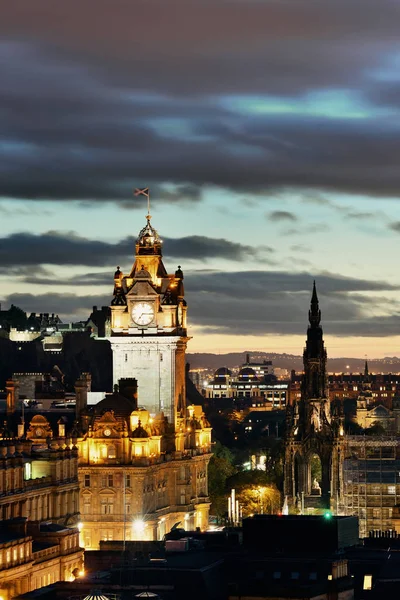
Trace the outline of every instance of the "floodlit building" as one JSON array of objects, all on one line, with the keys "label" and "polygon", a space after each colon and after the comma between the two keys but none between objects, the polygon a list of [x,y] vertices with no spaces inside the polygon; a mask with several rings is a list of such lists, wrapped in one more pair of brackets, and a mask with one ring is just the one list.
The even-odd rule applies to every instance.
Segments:
[{"label": "floodlit building", "polygon": [[214,376],[205,386],[205,397],[208,399],[223,399],[230,398],[239,401],[248,401],[249,405],[259,410],[278,409],[285,408],[287,401],[289,384],[281,381],[276,381],[273,370],[272,361],[265,361],[262,363],[251,363],[247,354],[247,362],[240,369],[237,376],[233,376],[232,371],[226,367],[221,367],[215,371]]},{"label": "floodlit building", "polygon": [[87,387],[83,378],[76,388],[76,406],[80,430],[78,442],[79,453],[80,502],[82,518],[81,538],[85,548],[97,549],[101,540],[146,540],[161,539],[177,521],[187,528],[207,528],[209,507],[207,469],[211,454],[211,431],[200,406],[186,406],[185,355],[187,341],[187,304],[184,296],[183,273],[180,267],[172,274],[168,274],[162,260],[162,242],[147,214],[147,223],[138,235],[134,265],[126,276],[118,267],[114,277],[114,292],[111,304],[111,333],[109,339],[112,347],[114,390],[92,409],[87,407]]},{"label": "floodlit building", "polygon": [[[53,432],[46,418],[38,415],[26,426],[20,422],[13,410],[12,399],[13,385],[8,381],[9,396],[8,417],[0,432],[3,441],[0,450],[0,597],[9,600],[19,593],[27,592],[61,580],[73,580],[83,568],[83,550],[79,545],[79,533],[77,525],[79,514],[79,502],[77,460],[77,449],[70,438],[66,438],[64,430]],[[10,430],[15,422],[15,431]]]}]

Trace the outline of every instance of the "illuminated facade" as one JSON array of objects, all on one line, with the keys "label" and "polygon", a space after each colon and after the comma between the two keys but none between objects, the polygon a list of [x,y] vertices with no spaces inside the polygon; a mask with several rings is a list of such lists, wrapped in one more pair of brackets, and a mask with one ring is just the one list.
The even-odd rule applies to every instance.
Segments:
[{"label": "illuminated facade", "polygon": [[[60,580],[73,580],[83,568],[83,550],[79,545],[79,532],[77,527],[79,508],[77,449],[72,440],[66,437],[62,425],[58,431],[53,432],[46,418],[41,415],[34,416],[27,427],[22,423],[15,428],[19,431],[11,431],[15,415],[12,404],[8,404],[7,420],[1,431],[2,444],[0,450],[0,597],[9,600],[18,594],[30,591]],[[8,381],[7,386],[11,402],[15,391],[14,382]]]},{"label": "illuminated facade", "polygon": [[118,267],[114,277],[114,293],[111,305],[111,343],[113,354],[113,375],[115,391],[98,404],[92,412],[86,409],[86,387],[84,383],[77,390],[77,405],[82,433],[78,441],[79,453],[80,502],[82,518],[81,540],[86,548],[97,549],[101,540],[161,539],[177,521],[187,529],[195,527],[206,528],[208,523],[209,500],[208,496],[207,471],[211,448],[211,430],[199,406],[186,406],[185,365],[187,304],[184,298],[183,274],[179,266],[174,275],[168,274],[162,261],[162,243],[148,216],[146,225],[139,234],[136,244],[136,258],[129,274],[124,276]]},{"label": "illuminated facade", "polygon": [[136,246],[136,258],[130,273],[125,277],[118,267],[114,277],[114,295],[111,305],[111,342],[113,354],[113,382],[117,385],[120,379],[133,377],[137,379],[140,392],[140,401],[151,414],[164,413],[168,420],[179,428],[179,415],[185,416],[185,352],[188,339],[186,330],[187,306],[184,296],[183,273],[179,267],[173,275],[167,273],[162,260],[162,243],[157,232],[150,224],[150,217],[148,214],[146,226],[140,231]]}]

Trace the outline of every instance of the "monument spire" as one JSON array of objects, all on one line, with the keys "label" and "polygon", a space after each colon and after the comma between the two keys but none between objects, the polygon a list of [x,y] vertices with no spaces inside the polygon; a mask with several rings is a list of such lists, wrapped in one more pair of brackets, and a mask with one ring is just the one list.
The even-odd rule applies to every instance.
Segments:
[{"label": "monument spire", "polygon": [[321,312],[319,308],[319,303],[316,288],[316,284],[314,279],[313,285],[313,289],[310,307],[309,314],[309,321],[311,328],[315,328],[319,326],[321,319]]}]

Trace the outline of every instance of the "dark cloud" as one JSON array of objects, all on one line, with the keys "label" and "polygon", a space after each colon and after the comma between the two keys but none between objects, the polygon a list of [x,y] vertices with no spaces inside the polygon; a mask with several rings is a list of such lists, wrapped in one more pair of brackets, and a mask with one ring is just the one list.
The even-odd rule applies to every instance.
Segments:
[{"label": "dark cloud", "polygon": [[288,211],[273,211],[268,214],[267,215],[267,219],[272,222],[289,221],[297,221],[297,219],[296,215]]},{"label": "dark cloud", "polygon": [[[135,238],[129,237],[115,244],[102,241],[88,239],[70,232],[50,231],[41,235],[37,235],[29,233],[16,233],[4,238],[0,238],[0,271],[7,272],[11,267],[14,274],[22,274],[20,267],[34,266],[34,270],[30,269],[30,275],[44,273],[37,270],[36,265],[46,264],[61,265],[85,265],[93,267],[114,265],[118,262],[126,262],[134,257]],[[204,236],[189,236],[182,238],[164,238],[167,257],[177,259],[183,262],[187,260],[199,260],[206,261],[212,258],[236,261],[242,261],[248,258],[262,258],[268,263],[268,257],[273,251],[269,246],[261,245],[254,247],[222,239],[211,238]]]},{"label": "dark cloud", "polygon": [[[206,273],[186,276],[191,321],[210,332],[235,335],[300,334],[305,333],[307,325],[307,318],[312,286],[312,279],[308,274],[302,273],[295,274],[280,272],[249,272],[245,273]],[[323,325],[326,334],[342,336],[371,336],[382,337],[400,334],[400,304],[390,298],[370,295],[371,292],[389,292],[400,288],[385,282],[369,281],[361,279],[344,278],[328,274],[321,274],[316,277],[323,317]]]},{"label": "dark cloud", "polygon": [[101,306],[109,306],[112,296],[112,289],[109,295],[100,294],[96,295],[78,296],[70,293],[50,293],[34,295],[29,293],[17,293],[9,295],[2,303],[2,306],[8,306],[11,304],[21,307],[26,313],[37,312],[46,312],[58,314],[62,320],[86,320],[91,312],[94,305]]},{"label": "dark cloud", "polygon": [[396,221],[390,224],[389,223],[389,228],[398,233],[400,233],[400,221]]},{"label": "dark cloud", "polygon": [[273,248],[263,245],[254,247],[223,239],[214,239],[203,236],[191,236],[177,239],[169,238],[165,240],[165,247],[167,256],[188,259],[198,259],[221,258],[229,260],[236,260],[240,261],[249,258],[265,257],[274,252]]},{"label": "dark cloud", "polygon": [[[198,202],[207,186],[219,186],[244,193],[296,188],[396,197],[400,194],[400,178],[397,167],[400,156],[399,136],[392,119],[373,110],[380,105],[378,70],[390,68],[390,59],[397,51],[397,29],[400,7],[389,0],[364,0],[362,15],[357,0],[338,1],[334,3],[238,2],[185,0],[176,2],[105,0],[93,10],[93,0],[81,0],[78,18],[72,19],[69,7],[46,0],[36,0],[34,7],[16,0],[2,10],[0,58],[2,85],[0,120],[0,194],[11,199],[50,200],[122,201],[124,207],[138,206],[141,200],[131,198],[132,186],[151,185],[155,202]],[[334,92],[326,115],[317,110],[311,117],[312,94]],[[340,103],[334,114],[336,90],[359,95],[354,111],[350,101],[349,115]],[[278,110],[286,102],[290,102],[291,110]]]},{"label": "dark cloud", "polygon": [[400,285],[393,284],[385,281],[380,281],[338,276],[328,273],[318,273],[314,276],[304,272],[296,273],[277,271],[209,272],[202,273],[197,271],[194,275],[187,273],[185,277],[187,281],[187,287],[191,292],[200,293],[211,291],[217,292],[222,295],[245,299],[248,296],[254,296],[266,293],[273,293],[278,295],[284,292],[289,292],[293,294],[302,292],[306,293],[311,292],[314,278],[316,279],[318,289],[320,294],[327,296],[332,293],[339,294],[356,292],[393,291],[400,289]]},{"label": "dark cloud", "polygon": [[[199,325],[206,331],[232,335],[305,334],[313,279],[305,273],[250,271],[243,272],[187,271],[185,275],[185,285],[191,325]],[[342,277],[326,273],[317,275],[317,285],[325,335],[385,337],[400,334],[400,305],[396,299],[390,296],[390,292],[397,291],[400,287],[384,282]],[[86,319],[93,305],[108,305],[112,295],[112,278],[103,272],[96,272],[89,276],[83,275],[58,282],[64,285],[77,286],[88,284],[96,284],[100,287],[98,295],[80,296],[69,293],[29,294],[12,294],[2,301],[3,306],[14,303],[28,312],[56,312],[66,319]],[[41,283],[40,278],[32,278],[33,283]],[[110,293],[104,293],[106,284]],[[42,283],[49,283],[45,277]]]}]

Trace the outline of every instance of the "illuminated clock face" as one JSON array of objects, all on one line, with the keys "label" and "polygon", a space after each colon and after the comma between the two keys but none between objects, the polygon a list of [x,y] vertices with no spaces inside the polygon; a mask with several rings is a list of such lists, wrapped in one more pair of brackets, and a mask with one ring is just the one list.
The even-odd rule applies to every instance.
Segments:
[{"label": "illuminated clock face", "polygon": [[35,432],[37,437],[41,437],[43,434],[43,429],[39,427],[38,427]]},{"label": "illuminated clock face", "polygon": [[149,324],[153,321],[154,317],[154,307],[151,303],[139,302],[133,306],[132,311],[132,318],[134,322],[138,325],[144,326]]},{"label": "illuminated clock face", "polygon": [[111,430],[108,428],[104,429],[104,432],[103,432],[106,437],[107,435],[107,437],[111,435]]}]

